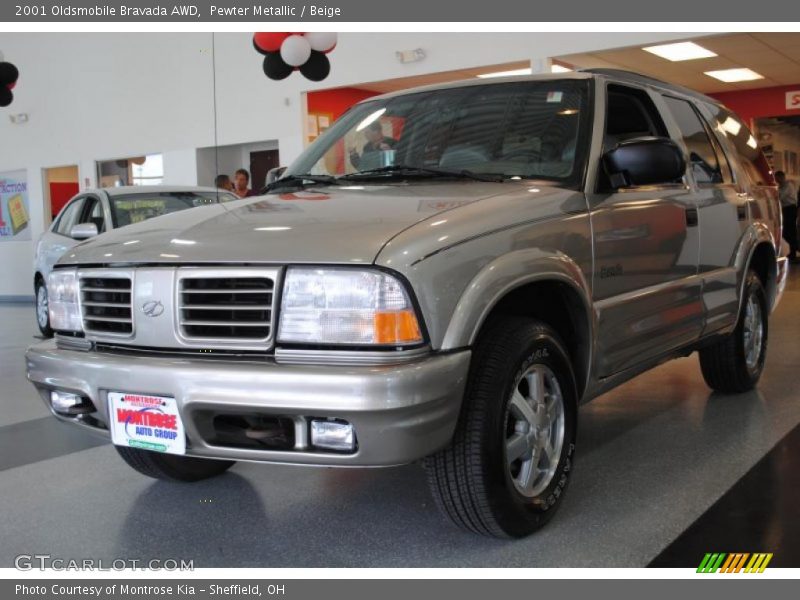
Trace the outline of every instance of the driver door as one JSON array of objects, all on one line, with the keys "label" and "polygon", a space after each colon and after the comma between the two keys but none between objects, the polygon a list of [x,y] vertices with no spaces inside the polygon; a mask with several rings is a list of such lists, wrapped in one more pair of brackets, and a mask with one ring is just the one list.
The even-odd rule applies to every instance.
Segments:
[{"label": "driver door", "polygon": [[[704,314],[701,299],[701,281],[697,275],[699,250],[697,207],[694,198],[685,182],[614,189],[599,163],[596,191],[588,195],[594,247],[593,294],[598,318],[597,366],[599,377],[610,376],[664,355],[697,339],[702,329]],[[647,88],[609,83],[605,90],[603,153],[626,139],[646,136],[669,137],[668,130]]]}]

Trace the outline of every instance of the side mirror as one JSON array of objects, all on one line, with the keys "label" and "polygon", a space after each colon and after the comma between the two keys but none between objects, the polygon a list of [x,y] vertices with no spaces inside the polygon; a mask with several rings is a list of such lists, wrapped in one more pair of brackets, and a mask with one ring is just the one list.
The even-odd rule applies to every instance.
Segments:
[{"label": "side mirror", "polygon": [[269,185],[281,177],[285,171],[287,167],[285,166],[280,166],[269,170],[267,173],[266,178],[265,185]]},{"label": "side mirror", "polygon": [[82,223],[73,226],[70,232],[71,237],[76,240],[85,240],[97,236],[99,232],[95,223]]},{"label": "side mirror", "polygon": [[661,137],[639,137],[622,141],[602,156],[603,167],[614,189],[635,186],[674,183],[684,176],[686,168],[686,161],[682,151],[672,139]]}]

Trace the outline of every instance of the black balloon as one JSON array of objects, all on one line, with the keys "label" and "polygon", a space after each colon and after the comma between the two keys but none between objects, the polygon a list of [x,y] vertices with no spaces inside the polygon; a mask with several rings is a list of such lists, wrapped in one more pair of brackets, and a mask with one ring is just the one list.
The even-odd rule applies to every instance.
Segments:
[{"label": "black balloon", "polygon": [[9,84],[16,82],[19,76],[18,68],[11,63],[5,62],[0,62],[0,87],[5,87]]},{"label": "black balloon", "polygon": [[287,78],[293,72],[294,68],[283,61],[279,52],[272,52],[266,54],[263,64],[264,73],[271,79],[276,80],[281,80]]},{"label": "black balloon", "polygon": [[10,90],[3,86],[4,87],[0,87],[0,107],[5,107],[10,105],[13,100],[13,94]]},{"label": "black balloon", "polygon": [[322,81],[330,74],[330,63],[328,57],[322,52],[316,51],[312,51],[310,57],[307,62],[300,67],[301,73],[308,79],[312,81]]}]

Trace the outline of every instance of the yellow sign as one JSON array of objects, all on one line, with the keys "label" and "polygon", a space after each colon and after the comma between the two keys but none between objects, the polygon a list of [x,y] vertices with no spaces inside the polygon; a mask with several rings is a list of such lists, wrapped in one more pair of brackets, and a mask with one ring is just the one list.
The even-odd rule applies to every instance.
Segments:
[{"label": "yellow sign", "polygon": [[29,219],[22,195],[18,194],[8,199],[8,207],[12,228],[13,235],[15,235],[28,225]]}]

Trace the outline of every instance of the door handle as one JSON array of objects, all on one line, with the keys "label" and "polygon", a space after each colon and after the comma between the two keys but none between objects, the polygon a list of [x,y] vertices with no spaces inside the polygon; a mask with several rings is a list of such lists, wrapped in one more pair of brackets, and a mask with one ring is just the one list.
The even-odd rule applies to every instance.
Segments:
[{"label": "door handle", "polygon": [[695,208],[686,208],[685,212],[686,216],[686,223],[687,227],[694,227],[698,225],[698,210]]}]

